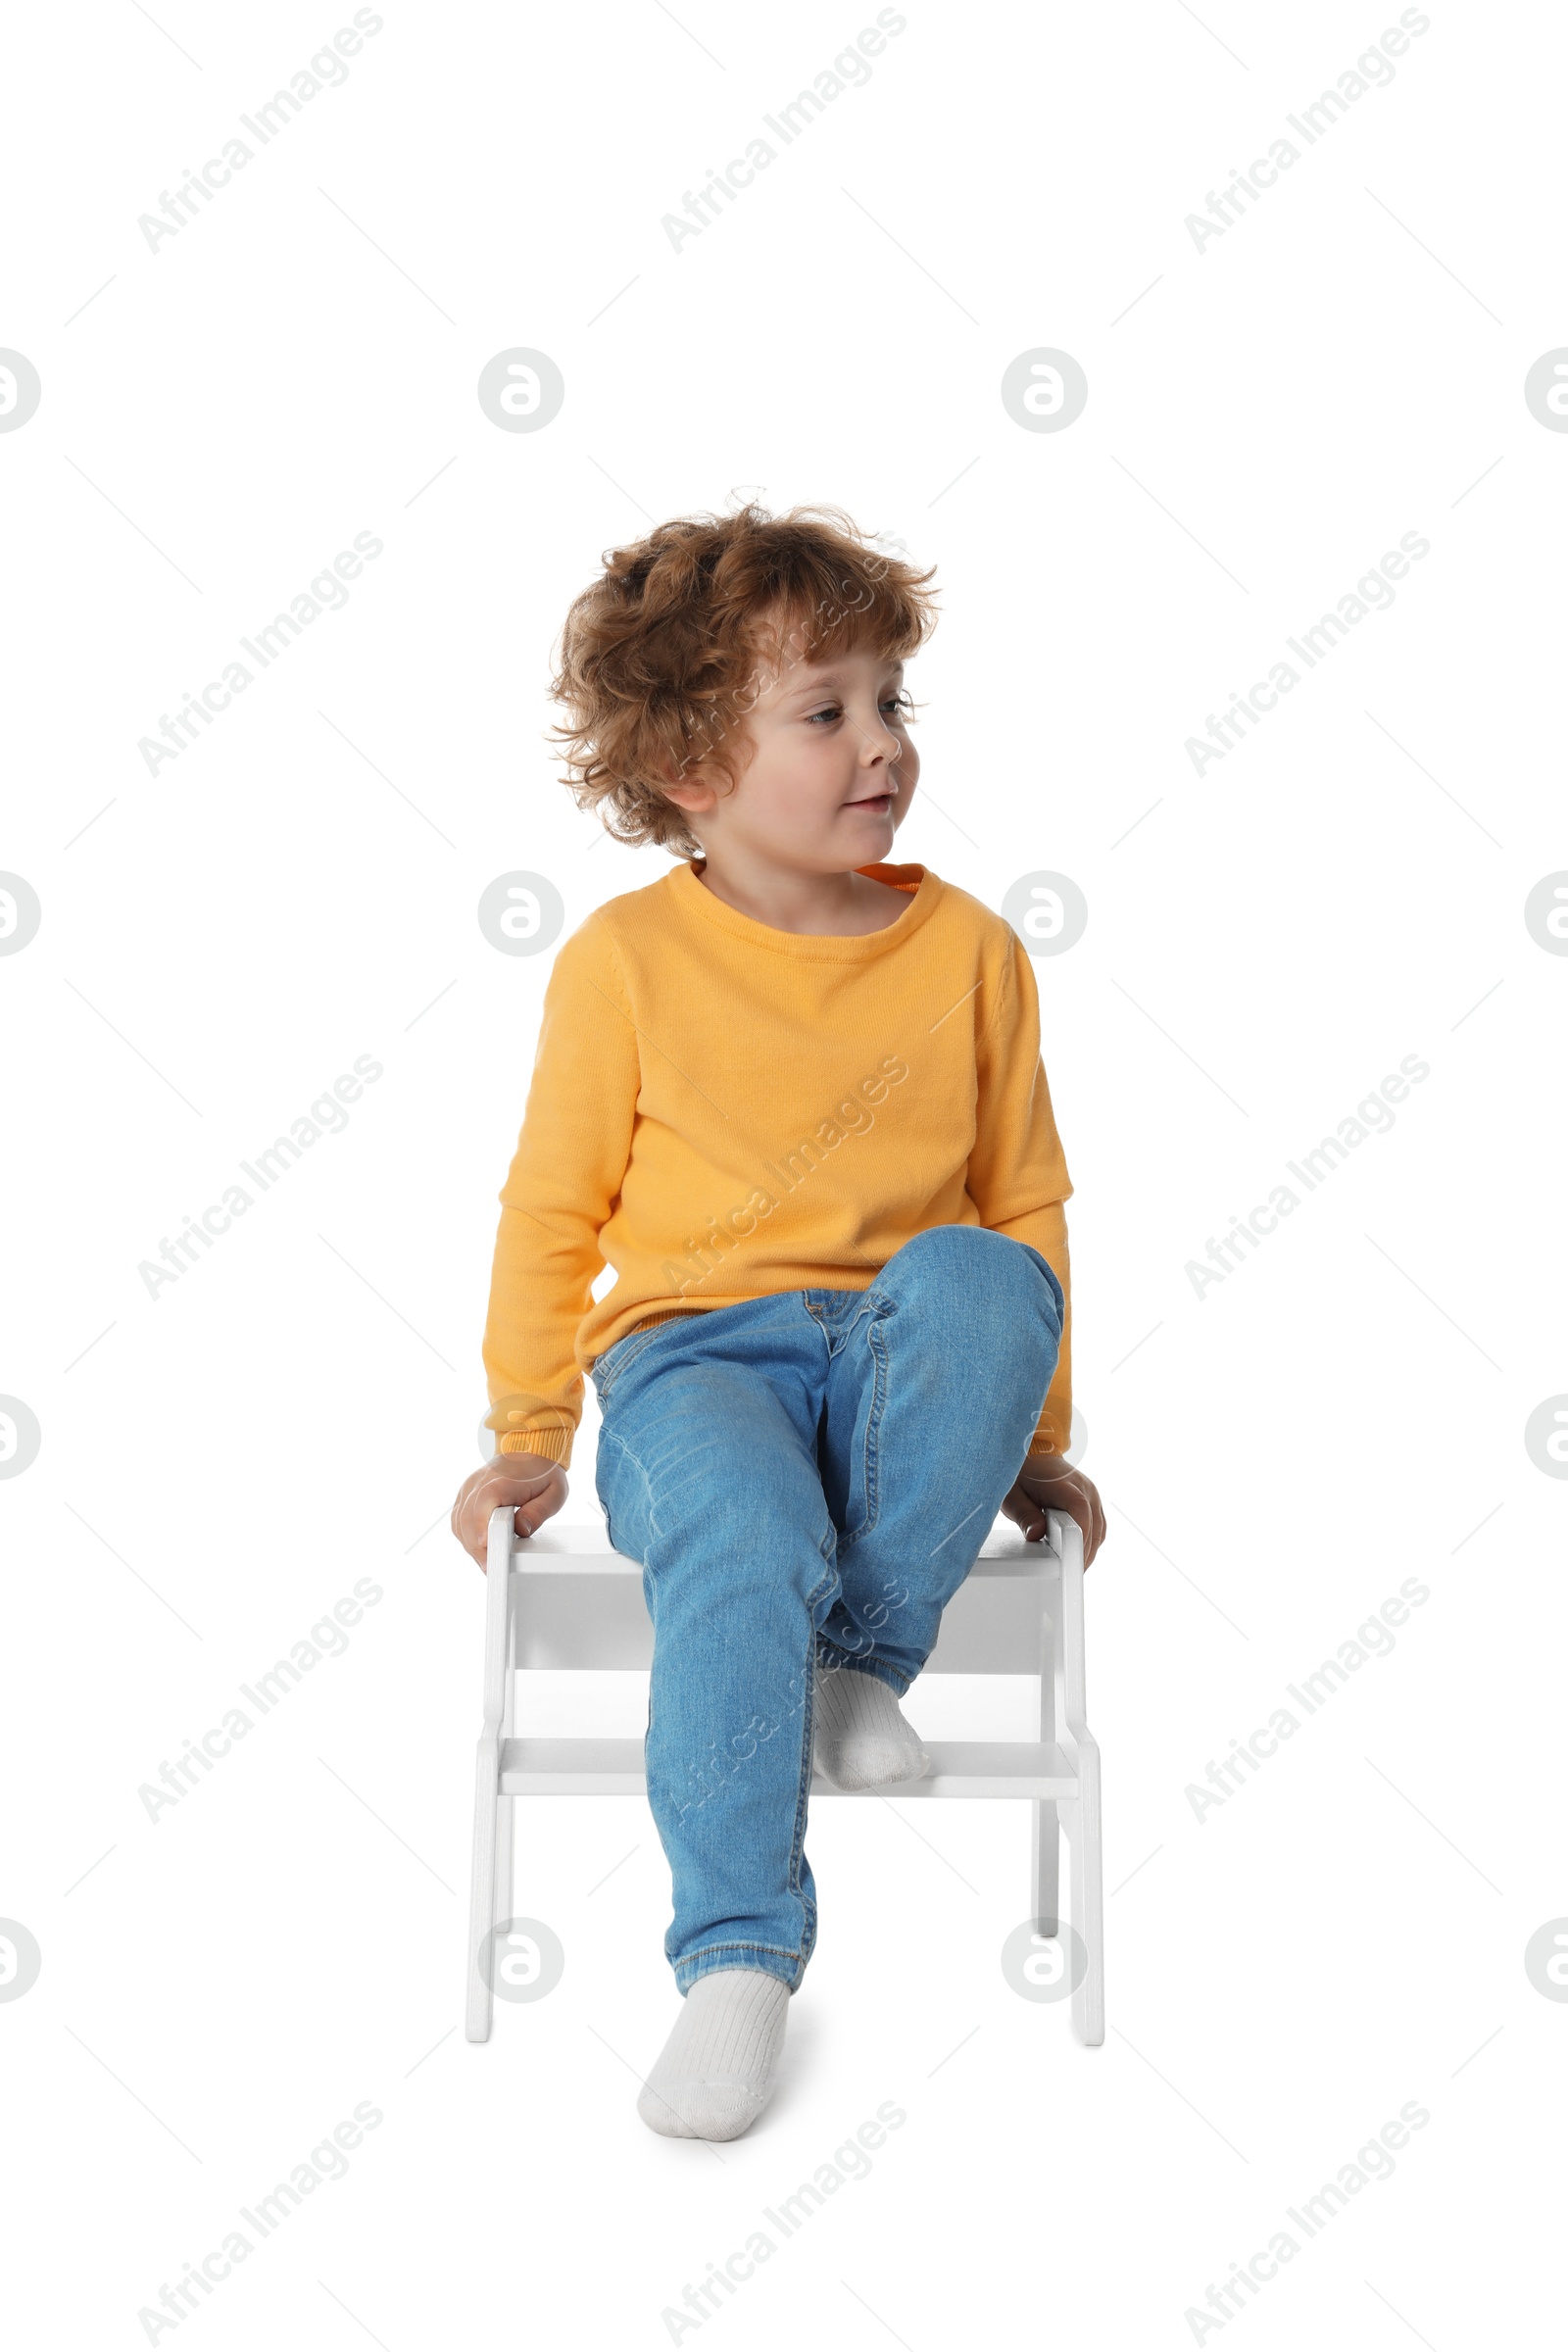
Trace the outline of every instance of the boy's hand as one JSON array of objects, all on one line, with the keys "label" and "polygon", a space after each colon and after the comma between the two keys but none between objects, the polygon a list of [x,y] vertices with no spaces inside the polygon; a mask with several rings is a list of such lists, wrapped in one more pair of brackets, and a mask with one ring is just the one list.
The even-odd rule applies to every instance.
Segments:
[{"label": "boy's hand", "polygon": [[1083,1535],[1084,1564],[1086,1572],[1105,1534],[1105,1516],[1095,1485],[1068,1462],[1063,1455],[1030,1454],[1016,1482],[1003,1501],[1002,1511],[1021,1528],[1029,1542],[1042,1541],[1046,1532],[1046,1509],[1061,1511],[1075,1520]]},{"label": "boy's hand", "polygon": [[540,1455],[519,1451],[494,1457],[463,1483],[453,1508],[450,1527],[460,1543],[482,1569],[487,1569],[488,1526],[491,1511],[509,1503],[516,1505],[514,1527],[517,1536],[532,1536],[545,1519],[559,1510],[568,1494],[566,1476],[560,1464]]}]

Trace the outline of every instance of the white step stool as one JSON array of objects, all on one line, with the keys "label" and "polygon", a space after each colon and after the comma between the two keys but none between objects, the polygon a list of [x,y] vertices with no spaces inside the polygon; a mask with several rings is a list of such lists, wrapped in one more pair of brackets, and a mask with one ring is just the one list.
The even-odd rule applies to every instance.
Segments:
[{"label": "white step stool", "polygon": [[[1058,1932],[1059,1829],[1070,1843],[1070,1919],[1087,1954],[1087,1970],[1071,1996],[1072,2032],[1087,2046],[1103,2041],[1103,1974],[1099,1750],[1085,1721],[1082,1533],[1070,1515],[1050,1510],[1046,1539],[1031,1544],[1010,1521],[999,1518],[967,1579],[948,1603],[925,1673],[1039,1675],[1038,1738],[1028,1742],[923,1741],[932,1763],[928,1775],[886,1791],[898,1800],[1017,1796],[1033,1806],[1030,1916],[1042,1936]],[[654,1645],[638,1563],[612,1549],[603,1528],[547,1523],[529,1540],[514,1536],[514,1506],[498,1506],[489,1517],[482,1729],[478,1748],[466,2010],[467,2039],[489,2039],[493,1993],[482,1964],[486,1938],[512,1916],[513,1808],[516,1796],[646,1793],[642,1739],[514,1737],[517,1671],[650,1669]],[[813,1772],[811,1799],[875,1794],[843,1790]]]}]

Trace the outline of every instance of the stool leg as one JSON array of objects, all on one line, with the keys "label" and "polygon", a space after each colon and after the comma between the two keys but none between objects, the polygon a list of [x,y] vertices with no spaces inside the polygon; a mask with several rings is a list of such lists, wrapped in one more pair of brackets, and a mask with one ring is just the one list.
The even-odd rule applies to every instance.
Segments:
[{"label": "stool leg", "polygon": [[514,1797],[503,1795],[498,1799],[497,1818],[497,1848],[495,1877],[494,1923],[498,1928],[512,1917],[514,1832]]},{"label": "stool leg", "polygon": [[1080,1797],[1062,1808],[1070,1845],[1071,1922],[1086,1947],[1087,1963],[1084,1979],[1071,1995],[1071,2024],[1076,2038],[1087,2046],[1101,2046],[1104,2035],[1103,1944],[1099,1751],[1091,1742],[1080,1752]]},{"label": "stool leg", "polygon": [[1035,1798],[1032,1802],[1033,1815],[1031,1847],[1032,1859],[1030,1915],[1038,1935],[1054,1938],[1059,1925],[1059,1871],[1060,1830],[1055,1799]]},{"label": "stool leg", "polygon": [[485,2042],[490,2036],[493,2015],[493,1990],[481,1965],[486,1938],[496,1920],[495,1904],[497,1885],[499,1747],[494,1736],[486,1736],[478,1743],[466,2015],[466,2035],[469,2042]]},{"label": "stool leg", "polygon": [[[514,1836],[514,1798],[504,1793],[498,1796],[496,1832],[497,1846],[493,1924],[497,1930],[512,1917]],[[517,1616],[515,1604],[509,1609],[505,1650],[505,1680],[501,1731],[503,1761],[506,1742],[514,1737],[515,1731]]]},{"label": "stool leg", "polygon": [[1103,1941],[1100,1753],[1086,1723],[1083,1593],[1083,1543],[1081,1531],[1068,1514],[1049,1514],[1052,1544],[1059,1562],[1059,1632],[1054,1660],[1060,1687],[1060,1729],[1075,1765],[1077,1790],[1073,1798],[1057,1800],[1059,1818],[1070,1844],[1070,1916],[1072,1929],[1085,1949],[1085,1974],[1071,1996],[1071,2025],[1077,2040],[1088,2046],[1101,2046],[1104,2036]]},{"label": "stool leg", "polygon": [[[487,1941],[498,1922],[497,1895],[509,1909],[511,1896],[511,1800],[501,1800],[502,1742],[512,1725],[514,1699],[512,1564],[514,1540],[514,1507],[503,1504],[490,1513],[487,1535],[483,1729],[478,1742],[465,2031],[470,2043],[488,2040],[493,2023],[493,1989],[482,1965]],[[504,1825],[506,1836],[505,1861],[498,1870],[499,1846]]]},{"label": "stool leg", "polygon": [[[1032,1799],[1030,1915],[1039,1936],[1055,1937],[1059,1923],[1060,1828],[1056,1799]],[[1055,1740],[1055,1695],[1056,1656],[1060,1611],[1054,1599],[1060,1564],[1048,1555],[1040,1577],[1039,1688],[1035,1737],[1042,1744]]]}]

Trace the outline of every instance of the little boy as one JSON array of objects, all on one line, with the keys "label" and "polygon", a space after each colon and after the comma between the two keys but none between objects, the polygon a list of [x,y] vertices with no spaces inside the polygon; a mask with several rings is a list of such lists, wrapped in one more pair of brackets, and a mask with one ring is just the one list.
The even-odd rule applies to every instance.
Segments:
[{"label": "little boy", "polygon": [[513,1503],[520,1536],[560,1509],[588,1371],[603,1412],[595,1482],[615,1549],[640,1562],[655,1642],[644,1751],[649,1801],[672,1874],[673,1917],[664,1940],[683,2009],[637,2107],[664,2135],[725,2139],[745,2132],[770,2096],[787,2009],[816,1941],[815,1887],[803,1845],[812,1766],[843,1788],[884,1788],[921,1776],[929,1761],[899,1704],[935,1644],[944,1605],[971,1569],[1001,1508],[1036,1541],[1054,1507],[1079,1522],[1087,1566],[1104,1535],[1099,1494],[1065,1460],[1071,1409],[1065,1163],[1040,1055],[1036,987],[1028,955],[1007,923],[926,866],[885,861],[918,780],[903,665],[935,624],[929,573],[878,555],[836,509],[798,509],[776,519],[753,505],[727,516],[675,519],[616,552],[568,612],[554,693],[567,713],[569,788],[618,841],[664,846],[683,860],[654,884],[607,901],[559,949],[548,985],[522,1131],[506,1184],[483,1349],[499,1451],[459,1493],[453,1532],[482,1565],[490,1510]]}]

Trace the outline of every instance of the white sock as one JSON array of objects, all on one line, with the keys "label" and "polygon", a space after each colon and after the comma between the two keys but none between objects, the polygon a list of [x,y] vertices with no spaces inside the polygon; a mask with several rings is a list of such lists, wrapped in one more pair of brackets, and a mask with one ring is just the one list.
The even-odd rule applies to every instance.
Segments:
[{"label": "white sock", "polygon": [[870,1789],[923,1777],[929,1769],[929,1758],[912,1727],[904,1718],[894,1690],[879,1677],[843,1667],[824,1671],[818,1663],[815,1678],[814,1720],[814,1759],[818,1770],[843,1789]]},{"label": "white sock", "polygon": [[782,2046],[790,1988],[780,1977],[751,1967],[711,1971],[696,1979],[683,2000],[680,2015],[637,2102],[641,2120],[665,2136],[730,2140],[744,2132],[763,2108],[772,2092],[777,2059]]}]

